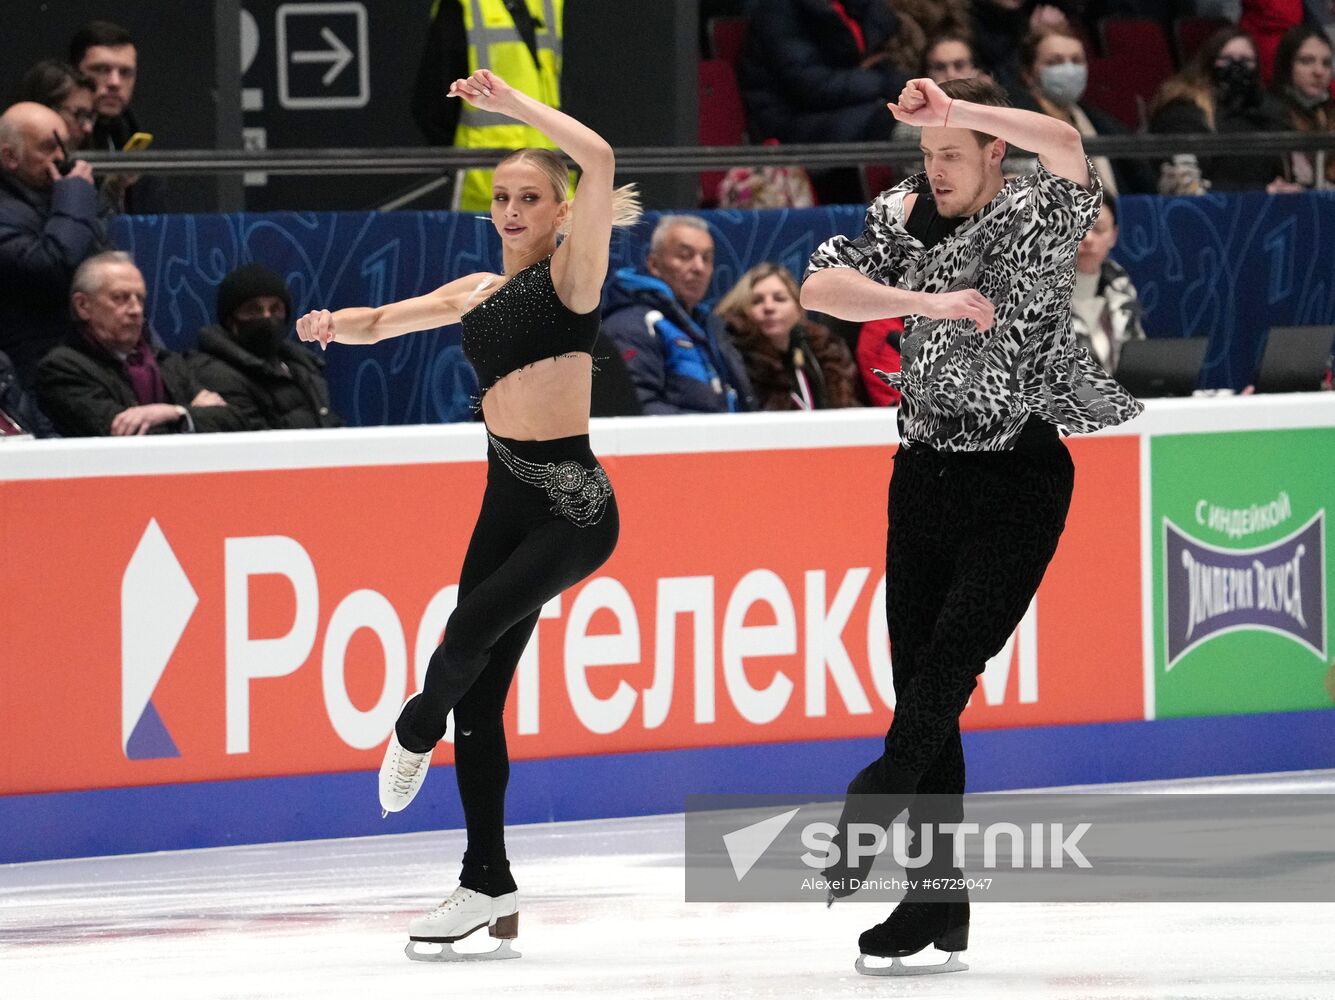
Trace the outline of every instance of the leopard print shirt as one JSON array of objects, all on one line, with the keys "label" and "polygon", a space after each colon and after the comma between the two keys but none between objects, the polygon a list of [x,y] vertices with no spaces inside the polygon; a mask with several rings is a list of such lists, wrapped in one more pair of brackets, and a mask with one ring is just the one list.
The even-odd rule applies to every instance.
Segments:
[{"label": "leopard print shirt", "polygon": [[1077,245],[1096,219],[1103,192],[1092,163],[1090,189],[1055,174],[1039,163],[1036,171],[1007,182],[988,207],[963,222],[956,231],[929,250],[905,229],[905,195],[931,191],[925,174],[920,173],[878,196],[869,207],[863,233],[854,239],[837,235],[813,253],[807,274],[829,267],[850,267],[883,284],[937,294],[975,288],[996,305],[993,327],[980,333],[971,321],[907,316],[901,346],[903,371],[876,375],[901,391],[900,426],[905,445],[923,444],[944,451],[1000,451],[1012,448],[1030,416],[1037,416],[1071,433],[1086,433],[1130,420],[1144,409],[1078,345],[1072,329],[1071,306]]}]

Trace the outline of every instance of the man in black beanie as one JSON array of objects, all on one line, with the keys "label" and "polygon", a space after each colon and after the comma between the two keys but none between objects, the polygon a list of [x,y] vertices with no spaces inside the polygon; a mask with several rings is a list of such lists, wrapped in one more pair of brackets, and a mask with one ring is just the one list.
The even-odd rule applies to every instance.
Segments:
[{"label": "man in black beanie", "polygon": [[262,265],[251,263],[232,271],[220,283],[217,294],[217,325],[206,326],[198,334],[197,350],[187,358],[201,383],[221,395],[245,419],[249,429],[320,428],[343,426],[341,420],[331,407],[323,360],[288,337],[292,295],[282,278]]}]

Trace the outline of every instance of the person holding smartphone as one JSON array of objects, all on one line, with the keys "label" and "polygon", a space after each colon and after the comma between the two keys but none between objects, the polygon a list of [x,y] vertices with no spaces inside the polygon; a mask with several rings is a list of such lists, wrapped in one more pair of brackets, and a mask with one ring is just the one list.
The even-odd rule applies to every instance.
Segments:
[{"label": "person holding smartphone", "polygon": [[[153,137],[141,129],[130,106],[138,79],[137,47],[131,34],[121,26],[105,21],[93,21],[80,28],[70,42],[69,62],[96,83],[95,104],[97,115],[89,148],[116,151],[133,151],[144,148]],[[129,214],[156,214],[165,211],[165,184],[161,177],[115,174],[103,181],[104,197],[119,211]]]}]

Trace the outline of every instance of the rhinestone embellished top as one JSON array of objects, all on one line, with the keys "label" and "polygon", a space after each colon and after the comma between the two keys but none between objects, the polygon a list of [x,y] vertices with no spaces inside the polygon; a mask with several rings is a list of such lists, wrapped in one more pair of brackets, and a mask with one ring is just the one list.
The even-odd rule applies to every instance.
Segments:
[{"label": "rhinestone embellished top", "polygon": [[463,326],[462,347],[478,376],[481,394],[509,373],[543,359],[571,353],[591,353],[600,324],[600,313],[597,307],[583,315],[571,311],[559,299],[551,279],[549,256],[518,272],[487,299],[461,316]]}]

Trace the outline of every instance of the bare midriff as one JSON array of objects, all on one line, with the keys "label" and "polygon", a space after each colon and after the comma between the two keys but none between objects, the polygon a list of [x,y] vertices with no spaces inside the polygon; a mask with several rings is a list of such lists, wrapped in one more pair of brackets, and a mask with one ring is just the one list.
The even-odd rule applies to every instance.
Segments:
[{"label": "bare midriff", "polygon": [[587,434],[589,430],[589,414],[592,379],[592,357],[586,353],[574,353],[544,359],[511,372],[495,383],[483,397],[482,412],[488,429],[496,436],[516,440],[542,441]]}]

